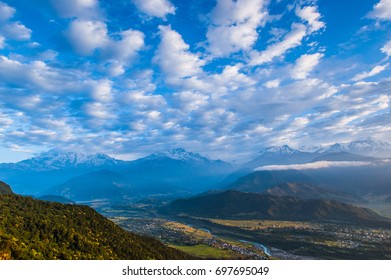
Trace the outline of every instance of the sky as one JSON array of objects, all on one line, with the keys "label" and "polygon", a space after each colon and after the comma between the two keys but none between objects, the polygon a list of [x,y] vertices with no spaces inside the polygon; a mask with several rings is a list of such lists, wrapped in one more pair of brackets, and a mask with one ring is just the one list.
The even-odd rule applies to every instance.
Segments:
[{"label": "sky", "polygon": [[347,142],[371,136],[378,140],[389,141],[391,134],[391,114],[390,109],[391,87],[391,0],[235,0],[38,0],[0,0],[0,162],[17,161],[50,149],[58,149],[90,153],[101,152],[122,159],[133,159],[150,153],[178,147],[230,161],[253,157],[264,147],[287,144],[293,147],[326,145],[338,142]]}]

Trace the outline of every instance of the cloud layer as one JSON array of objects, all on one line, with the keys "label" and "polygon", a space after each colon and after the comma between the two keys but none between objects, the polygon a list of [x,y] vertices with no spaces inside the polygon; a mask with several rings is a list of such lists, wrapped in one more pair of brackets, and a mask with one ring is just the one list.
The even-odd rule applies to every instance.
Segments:
[{"label": "cloud layer", "polygon": [[263,170],[267,171],[288,170],[302,170],[321,169],[325,168],[342,167],[347,167],[364,166],[371,165],[371,163],[369,162],[362,162],[358,161],[354,162],[350,161],[343,162],[345,161],[320,161],[318,162],[302,164],[282,165],[271,165],[255,168],[255,171],[263,171]]},{"label": "cloud layer", "polygon": [[[0,6],[0,147],[12,151],[38,151],[53,148],[107,153],[125,158],[171,148],[180,147],[230,160],[246,160],[265,146],[288,144],[292,146],[329,144],[370,136],[387,141],[391,135],[390,121],[391,79],[390,73],[391,39],[388,32],[391,22],[389,1],[381,0],[374,5],[365,0],[368,9],[365,13],[351,10],[330,15],[327,11],[344,8],[331,1],[304,1],[232,0],[204,1],[134,0],[113,2],[105,0],[45,0],[41,1],[1,0]],[[347,19],[352,25],[344,25]]]}]

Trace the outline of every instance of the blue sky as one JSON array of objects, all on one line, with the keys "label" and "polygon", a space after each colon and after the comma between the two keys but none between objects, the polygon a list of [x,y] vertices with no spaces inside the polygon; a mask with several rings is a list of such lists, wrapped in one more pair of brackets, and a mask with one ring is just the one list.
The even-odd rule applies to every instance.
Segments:
[{"label": "blue sky", "polygon": [[35,153],[53,148],[91,153],[102,152],[125,159],[131,159],[153,152],[179,147],[211,156],[231,160],[253,157],[262,147],[287,144],[294,147],[330,144],[336,142],[345,142],[370,136],[378,140],[389,141],[391,134],[390,100],[391,96],[391,0],[344,0],[340,1],[274,0],[190,0],[186,1],[162,0],[0,0],[0,162],[8,162],[30,157]]}]

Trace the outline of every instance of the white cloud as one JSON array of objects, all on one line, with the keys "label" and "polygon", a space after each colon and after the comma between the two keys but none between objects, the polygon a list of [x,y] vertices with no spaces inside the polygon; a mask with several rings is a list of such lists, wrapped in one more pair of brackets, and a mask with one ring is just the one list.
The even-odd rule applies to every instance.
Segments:
[{"label": "white cloud", "polygon": [[163,96],[159,95],[146,94],[144,91],[140,90],[134,90],[124,94],[123,98],[123,102],[133,105],[143,110],[150,109],[148,110],[158,109],[166,105],[166,102]]},{"label": "white cloud", "polygon": [[109,41],[107,28],[106,24],[100,21],[78,20],[73,20],[68,29],[66,35],[76,52],[82,55],[91,55],[95,50],[103,47],[107,45]]},{"label": "white cloud", "polygon": [[1,126],[0,131],[3,131],[4,129],[4,127],[8,127],[14,123],[14,120],[13,122],[12,118],[0,111],[0,124]]},{"label": "white cloud", "polygon": [[169,1],[167,0],[132,0],[132,1],[140,11],[152,17],[157,17],[165,19],[165,17],[169,14],[175,14],[176,7]]},{"label": "white cloud", "polygon": [[112,77],[114,77],[122,75],[126,72],[124,67],[125,66],[120,63],[116,62],[111,62],[109,66],[108,64],[107,70],[107,74]]},{"label": "white cloud", "polygon": [[28,28],[22,24],[18,22],[13,22],[8,24],[7,24],[2,27],[3,35],[4,35],[8,38],[16,40],[30,40],[32,31]]},{"label": "white cloud", "polygon": [[138,51],[144,47],[144,34],[139,31],[129,29],[121,32],[121,40],[115,41],[112,40],[107,47],[106,54],[111,58],[121,62],[127,62],[135,56]]},{"label": "white cloud", "polygon": [[266,88],[278,88],[280,86],[281,80],[279,79],[274,79],[276,80],[271,80],[266,82],[264,85]]},{"label": "white cloud", "polygon": [[386,64],[384,65],[379,65],[375,66],[372,70],[368,72],[364,72],[356,75],[352,80],[355,81],[360,81],[365,79],[376,75],[384,71],[389,65],[390,64]]},{"label": "white cloud", "polygon": [[13,17],[16,11],[13,7],[11,7],[6,4],[2,2],[0,2],[0,21],[6,21]]},{"label": "white cloud", "polygon": [[204,94],[196,92],[189,91],[185,91],[185,92],[174,93],[173,95],[174,99],[177,103],[177,105],[181,110],[182,111],[186,112],[190,112],[208,104],[208,101],[209,97]]},{"label": "white cloud", "polygon": [[271,62],[274,58],[283,56],[289,49],[299,46],[301,42],[306,35],[306,26],[302,24],[293,23],[292,26],[292,30],[284,37],[282,41],[269,46],[268,46],[266,50],[260,52],[256,51],[251,53],[250,61],[250,65],[259,65]]},{"label": "white cloud", "polygon": [[373,9],[368,15],[371,18],[383,20],[391,20],[391,0],[380,0],[380,2],[375,5]]},{"label": "white cloud", "polygon": [[99,119],[106,119],[113,118],[113,115],[109,112],[107,107],[106,105],[99,102],[94,102],[92,103],[87,103],[84,107],[85,113],[90,116]]},{"label": "white cloud", "polygon": [[272,27],[270,31],[269,32],[273,37],[268,40],[268,43],[272,43],[280,41],[282,38],[288,31],[282,28],[280,28]]},{"label": "white cloud", "polygon": [[170,26],[159,26],[161,39],[158,49],[154,58],[154,61],[159,64],[161,69],[167,76],[168,82],[176,84],[179,80],[191,77],[202,73],[202,67],[206,64],[198,55],[190,52],[189,49],[189,45],[185,43],[180,34],[173,30],[172,30]]},{"label": "white cloud", "polygon": [[262,166],[254,169],[254,171],[260,171],[264,170],[268,171],[283,170],[301,170],[320,169],[324,168],[343,167],[347,167],[362,166],[371,165],[371,163],[369,162],[355,161],[320,161],[316,162],[303,164],[281,165],[274,165]]},{"label": "white cloud", "polygon": [[[2,83],[27,89],[38,89],[41,91],[47,91],[59,93],[62,92],[72,92],[77,91],[80,89],[77,84],[78,80],[73,76],[73,71],[68,71],[62,72],[55,68],[51,67],[44,62],[38,60],[25,64],[19,61],[2,56],[0,56],[0,84]],[[76,77],[81,78],[83,77]]]},{"label": "white cloud", "polygon": [[299,80],[302,79],[306,79],[309,74],[318,64],[323,56],[324,55],[320,53],[317,53],[309,55],[307,54],[303,55],[298,59],[296,61],[291,73],[292,78]]},{"label": "white cloud", "polygon": [[97,10],[98,2],[97,0],[51,0],[52,4],[61,16],[67,18],[71,18],[75,17],[80,18],[90,18],[97,14]]},{"label": "white cloud", "polygon": [[310,33],[317,31],[325,27],[325,23],[321,21],[320,20],[321,15],[320,14],[317,10],[317,6],[307,6],[302,8],[298,7],[297,6],[296,12],[295,10],[297,16],[301,18],[302,20],[307,21],[310,27],[309,29]]},{"label": "white cloud", "polygon": [[225,67],[221,74],[217,74],[210,77],[209,83],[213,89],[211,95],[214,96],[228,93],[232,93],[245,88],[247,93],[250,87],[256,84],[256,81],[249,77],[245,74],[240,72],[242,64],[237,64],[235,65],[230,65]]},{"label": "white cloud", "polygon": [[85,56],[93,55],[95,51],[99,51],[103,59],[106,63],[107,71],[110,76],[118,76],[125,73],[125,69],[131,61],[144,46],[144,34],[140,31],[129,29],[116,34],[119,39],[112,39],[108,33],[107,25],[103,21],[80,20],[77,19],[72,21],[66,33],[66,36],[76,53]]},{"label": "white cloud", "polygon": [[4,37],[0,35],[0,49],[3,49],[5,46],[5,38]]},{"label": "white cloud", "polygon": [[104,102],[111,101],[112,99],[112,83],[110,80],[106,79],[101,79],[103,80],[95,81],[92,84],[91,96],[97,101]]},{"label": "white cloud", "polygon": [[387,55],[387,56],[391,56],[391,40],[387,42],[381,49],[381,51]]},{"label": "white cloud", "polygon": [[250,50],[258,38],[257,28],[263,25],[268,15],[264,8],[267,3],[265,0],[239,0],[235,1],[231,0],[219,0],[216,5],[211,14],[211,23],[208,28],[207,37],[211,54],[218,57],[223,57],[242,50]]}]

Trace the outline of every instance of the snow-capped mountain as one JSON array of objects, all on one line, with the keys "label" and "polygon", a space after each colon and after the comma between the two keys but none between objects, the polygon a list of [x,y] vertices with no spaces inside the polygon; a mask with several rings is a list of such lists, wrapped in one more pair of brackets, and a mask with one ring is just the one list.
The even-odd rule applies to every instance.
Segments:
[{"label": "snow-capped mountain", "polygon": [[287,145],[282,145],[284,146],[274,146],[268,147],[259,152],[260,156],[270,154],[287,155],[292,155],[301,153],[301,151],[297,150],[292,148]]},{"label": "snow-capped mountain", "polygon": [[118,165],[122,163],[122,161],[112,158],[107,155],[99,153],[91,155],[89,154],[73,152],[65,152],[57,150],[49,150],[51,151],[44,152],[35,157],[17,163],[11,164],[5,164],[8,168],[20,170],[40,171],[57,170],[75,168],[90,168],[104,166],[113,166]]},{"label": "snow-capped mountain", "polygon": [[356,154],[372,156],[386,157],[391,155],[391,144],[387,142],[379,141],[375,140],[371,138],[366,138],[368,139],[364,139],[347,143],[336,143],[330,146],[319,149],[317,152],[322,154],[329,153],[335,153],[346,152]]},{"label": "snow-capped mountain", "polygon": [[170,159],[182,161],[206,162],[210,161],[208,158],[197,153],[188,152],[182,148],[176,148],[164,152],[154,153],[142,159],[147,160],[157,160]]},{"label": "snow-capped mountain", "polygon": [[259,152],[258,156],[254,159],[243,166],[246,168],[254,168],[267,165],[284,164],[292,164],[305,163],[311,161],[318,154],[307,152],[303,152],[292,148],[287,145],[281,146],[274,146],[266,148]]}]

